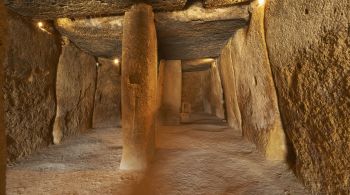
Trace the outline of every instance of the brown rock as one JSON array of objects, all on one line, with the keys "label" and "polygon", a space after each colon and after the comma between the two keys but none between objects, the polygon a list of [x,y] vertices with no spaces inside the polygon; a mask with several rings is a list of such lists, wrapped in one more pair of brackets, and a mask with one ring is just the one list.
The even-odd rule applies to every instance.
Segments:
[{"label": "brown rock", "polygon": [[221,7],[230,6],[243,3],[248,3],[251,1],[249,0],[203,0],[204,4],[205,7],[208,8],[212,8]]},{"label": "brown rock", "polygon": [[161,113],[160,113],[163,124],[170,125],[175,125],[180,123],[181,98],[182,79],[181,62],[180,60],[169,60],[165,61],[164,68],[162,73],[164,74],[163,78],[164,78],[161,89],[162,89],[162,98]]},{"label": "brown rock", "polygon": [[155,130],[157,111],[157,38],[154,20],[154,15],[151,6],[144,4],[137,4],[132,7],[130,11],[126,12],[124,20],[123,39],[122,72],[122,116],[123,138],[123,148],[122,159],[120,169],[127,169],[138,170],[147,168],[148,165],[154,154],[155,140]]},{"label": "brown rock", "polygon": [[[219,55],[221,50],[235,31],[245,26],[249,19],[248,6],[241,6],[212,9],[205,9],[199,2],[192,5],[185,10],[170,12],[160,12],[155,14],[156,25],[161,55],[163,59],[173,60],[192,59],[207,57],[215,57]],[[57,19],[56,23],[56,27],[62,35],[66,36],[80,48],[94,56],[111,58],[121,56],[121,48],[123,24],[123,16],[113,16],[109,17],[87,18],[73,19],[65,18]]]},{"label": "brown rock", "polygon": [[[136,0],[106,0],[102,1],[94,0],[72,0],[48,1],[33,1],[17,0],[15,1],[7,1],[6,3],[8,7],[24,16],[28,16],[39,19],[51,19],[67,17],[71,18],[73,17],[77,17],[109,15],[124,14],[134,3],[141,2]],[[165,11],[182,9],[186,5],[187,0],[148,0],[144,2],[151,4],[155,10],[160,11]]]},{"label": "brown rock", "polygon": [[4,63],[5,73],[5,84],[4,88],[5,98],[5,117],[7,133],[7,144],[8,157],[11,161],[23,156],[30,154],[39,148],[49,145],[52,141],[51,135],[56,106],[55,99],[55,84],[57,64],[59,59],[61,48],[58,36],[54,33],[50,33],[37,28],[33,21],[11,13],[8,18],[9,24],[9,34],[8,38],[9,42],[7,56]]},{"label": "brown rock", "polygon": [[100,65],[98,69],[97,84],[95,96],[94,110],[93,117],[93,128],[112,127],[121,126],[121,82],[120,63],[115,64],[112,60],[100,58],[98,60]]},{"label": "brown rock", "polygon": [[[0,94],[0,194],[5,194],[6,188],[5,186],[6,182],[6,140],[4,118],[4,105],[3,92],[1,89]],[[7,40],[7,31],[8,27],[7,20],[7,11],[2,2],[0,2],[0,88],[3,88],[4,82],[3,64],[4,58],[6,54]]]},{"label": "brown rock", "polygon": [[93,108],[96,83],[96,64],[94,57],[83,52],[70,43],[65,43],[68,44],[63,47],[62,54],[59,61],[57,72],[56,92],[57,106],[57,112],[53,132],[54,143],[59,144],[64,136],[76,135],[92,127]]},{"label": "brown rock", "polygon": [[218,118],[223,119],[225,118],[225,111],[223,103],[224,103],[223,92],[221,80],[220,75],[216,61],[214,61],[211,66],[210,73],[210,82],[209,99],[211,106],[211,113],[218,117]]},{"label": "brown rock", "polygon": [[206,111],[205,109],[205,105],[209,107],[209,95],[208,97],[209,92],[208,92],[210,84],[210,80],[209,75],[210,75],[209,70],[204,70],[206,71],[187,72],[183,72],[182,77],[182,103],[189,103],[191,106],[191,112],[198,113],[202,113]]},{"label": "brown rock", "polygon": [[272,0],[267,4],[266,19],[266,38],[272,70],[275,78],[283,124],[288,136],[292,143],[296,154],[296,172],[303,180],[306,185],[311,188],[314,193],[343,194],[348,194],[350,187],[350,105],[350,35],[349,31],[350,17],[350,4],[348,0],[340,0],[336,1],[328,0],[319,1],[297,0],[288,0],[282,1]]},{"label": "brown rock", "polygon": [[286,150],[285,137],[281,122],[276,94],[265,43],[263,26],[264,16],[264,7],[252,4],[252,16],[249,29],[243,29],[238,31],[229,42],[225,49],[230,53],[228,56],[224,54],[220,60],[228,60],[228,63],[222,63],[222,66],[228,66],[233,69],[235,82],[235,87],[225,88],[228,90],[236,90],[238,108],[234,109],[240,111],[241,121],[241,127],[243,136],[256,144],[258,149],[269,159],[278,160],[284,160],[286,157]]}]

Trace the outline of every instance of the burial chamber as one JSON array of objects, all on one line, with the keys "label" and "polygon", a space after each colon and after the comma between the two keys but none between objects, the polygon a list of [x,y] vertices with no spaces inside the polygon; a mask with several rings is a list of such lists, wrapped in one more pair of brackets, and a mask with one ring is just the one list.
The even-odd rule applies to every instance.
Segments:
[{"label": "burial chamber", "polygon": [[[17,1],[5,0],[0,2],[0,53],[2,97],[0,103],[0,194],[16,194],[12,187],[17,181],[12,179],[13,168],[42,151],[58,149],[72,139],[77,139],[97,129],[114,128],[122,141],[119,169],[129,172],[150,170],[161,152],[158,140],[163,129],[175,127],[180,129],[192,124],[198,113],[211,115],[231,129],[238,132],[243,139],[253,144],[257,152],[268,163],[279,163],[288,165],[288,171],[306,188],[305,193],[318,194],[350,194],[350,1],[312,0],[198,0],[98,1],[94,0],[60,1]],[[84,192],[75,189],[78,194]],[[135,194],[144,194],[138,190]]]}]

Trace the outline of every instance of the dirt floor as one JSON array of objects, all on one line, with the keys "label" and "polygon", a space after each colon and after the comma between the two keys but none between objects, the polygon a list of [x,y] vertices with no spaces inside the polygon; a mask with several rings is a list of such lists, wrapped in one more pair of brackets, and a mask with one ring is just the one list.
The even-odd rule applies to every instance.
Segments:
[{"label": "dirt floor", "polygon": [[121,129],[116,128],[96,129],[82,136],[70,138],[58,146],[51,146],[9,167],[7,178],[7,195],[21,194],[30,195],[66,195],[85,194],[100,195],[111,194],[122,195],[126,194],[145,195],[172,195],[178,194],[195,195],[199,194],[208,195],[235,194],[264,194],[268,195],[279,194],[308,194],[285,164],[277,162],[266,161],[257,151],[253,145],[243,139],[239,131],[229,128],[218,119],[206,115],[194,116],[193,122],[179,126],[172,126],[160,127],[157,133],[157,154],[150,170],[145,173],[121,171],[118,169],[122,151],[121,140]]}]

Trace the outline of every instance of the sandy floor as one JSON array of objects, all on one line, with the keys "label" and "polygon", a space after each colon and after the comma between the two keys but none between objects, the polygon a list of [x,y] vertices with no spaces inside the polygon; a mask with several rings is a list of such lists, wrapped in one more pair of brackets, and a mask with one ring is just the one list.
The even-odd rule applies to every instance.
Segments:
[{"label": "sandy floor", "polygon": [[200,194],[210,195],[233,194],[264,194],[268,195],[277,194],[308,194],[285,164],[267,161],[258,153],[253,145],[242,139],[239,132],[229,128],[219,120],[212,117],[202,115],[191,123],[180,126],[159,127],[157,138],[158,151],[152,167],[146,173],[128,172],[118,170],[121,154],[121,130],[116,128],[102,129],[96,129],[84,135],[68,139],[61,146],[52,146],[26,159],[22,160],[9,168],[7,176],[7,191],[9,195],[15,194],[36,195],[43,194],[47,195],[104,194],[170,195],[177,194],[195,195]]}]

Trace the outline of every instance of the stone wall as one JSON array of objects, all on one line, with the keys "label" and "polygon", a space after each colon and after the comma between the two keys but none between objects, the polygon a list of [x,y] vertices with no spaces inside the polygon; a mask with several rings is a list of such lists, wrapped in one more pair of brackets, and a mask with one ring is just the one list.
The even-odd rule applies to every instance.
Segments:
[{"label": "stone wall", "polygon": [[120,64],[114,64],[112,60],[105,59],[99,58],[100,67],[98,68],[97,85],[95,96],[94,110],[93,117],[93,128],[110,127],[115,127],[121,125],[121,85]]},{"label": "stone wall", "polygon": [[271,0],[267,5],[265,21],[266,39],[271,66],[275,77],[280,109],[284,128],[293,145],[296,156],[296,172],[313,192],[333,194],[349,194],[350,184],[350,74],[350,4],[348,0],[323,0],[319,1],[297,0]]},{"label": "stone wall", "polygon": [[94,57],[83,52],[71,43],[66,43],[62,50],[62,54],[59,61],[57,72],[56,92],[57,100],[57,112],[53,131],[54,143],[56,144],[60,143],[63,137],[78,134],[92,128],[92,123],[94,99],[96,84],[96,62]]},{"label": "stone wall", "polygon": [[[6,188],[5,186],[6,182],[6,138],[4,120],[4,107],[3,92],[1,89],[0,94],[0,194],[5,194]],[[8,25],[7,22],[7,15],[6,10],[1,0],[0,5],[0,88],[3,88],[4,83],[3,64],[6,49],[7,45],[7,40],[6,42]]]},{"label": "stone wall", "polygon": [[209,94],[208,90],[210,85],[209,71],[207,70],[208,71],[188,72],[183,72],[182,77],[182,102],[186,102],[191,104],[191,108],[192,112],[197,113],[202,113],[206,111],[205,106],[205,102],[208,106],[209,104]]},{"label": "stone wall", "polygon": [[211,110],[210,114],[211,113],[219,118],[223,119],[225,118],[225,114],[223,92],[221,80],[220,75],[217,64],[216,60],[212,65],[210,71],[209,75],[210,79],[209,98],[210,106]]},{"label": "stone wall", "polygon": [[[260,7],[252,3],[252,16],[249,28],[238,30],[227,45],[224,50],[230,53],[227,57],[224,52],[220,61],[228,61],[222,63],[222,66],[230,66],[233,69],[235,88],[233,84],[228,90],[235,90],[237,98],[238,107],[234,110],[240,110],[242,135],[256,144],[258,149],[269,159],[278,160],[284,160],[286,156],[286,150],[285,137],[281,122],[278,106],[277,98],[271,71],[266,49],[263,31],[264,11],[264,7]],[[224,74],[225,78],[228,76]],[[226,67],[223,69],[229,69]]]},{"label": "stone wall", "polygon": [[[8,18],[9,24],[9,34],[8,38],[9,44],[7,55],[4,63],[5,73],[5,84],[4,88],[5,106],[5,120],[6,124],[8,157],[11,161],[31,153],[37,149],[49,145],[52,141],[51,133],[55,114],[55,83],[57,66],[61,49],[60,43],[58,37],[54,32],[46,32],[36,27],[32,20],[10,13]],[[47,23],[45,27],[49,28]]]}]

